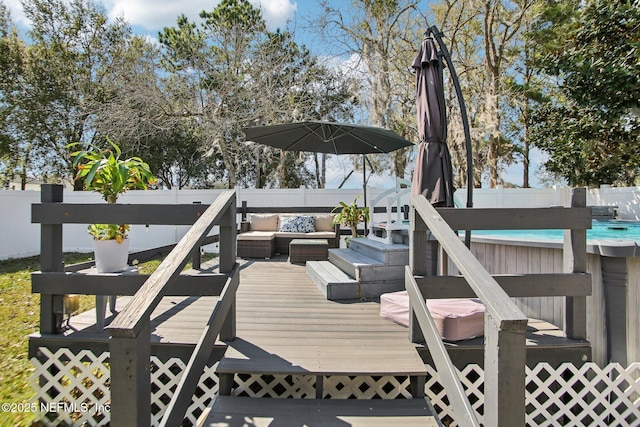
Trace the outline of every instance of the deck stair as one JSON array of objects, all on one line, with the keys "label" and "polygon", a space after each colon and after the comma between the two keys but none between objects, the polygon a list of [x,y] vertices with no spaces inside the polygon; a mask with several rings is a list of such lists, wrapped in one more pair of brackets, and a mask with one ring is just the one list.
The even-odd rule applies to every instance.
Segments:
[{"label": "deck stair", "polygon": [[317,261],[307,262],[307,272],[309,276],[327,298],[333,300],[371,298],[379,297],[382,293],[398,291],[404,289],[404,266],[408,264],[408,246],[403,244],[386,244],[370,239],[351,239],[349,248],[329,249],[329,261]]},{"label": "deck stair", "polygon": [[[436,427],[441,425],[432,414],[429,403],[424,399],[388,400],[352,400],[286,399],[273,399],[217,396],[210,409],[203,414],[207,417],[198,425],[205,427],[237,426],[250,425],[257,427],[277,426],[309,426],[338,427],[346,426],[363,427],[387,426],[420,427]],[[251,424],[247,424],[247,419],[251,419]]]},{"label": "deck stair", "polygon": [[[380,318],[378,304],[370,302],[347,303],[328,301],[309,280],[303,268],[284,262],[260,262],[260,268],[249,267],[243,270],[239,291],[237,335],[235,339],[227,341],[228,349],[216,368],[219,392],[208,411],[199,420],[201,426],[267,425],[354,426],[441,426],[432,406],[424,397],[427,370],[414,345],[407,340],[406,329]],[[403,383],[405,388],[388,393],[382,390],[384,381],[396,381]],[[372,387],[365,391],[359,387]]]}]

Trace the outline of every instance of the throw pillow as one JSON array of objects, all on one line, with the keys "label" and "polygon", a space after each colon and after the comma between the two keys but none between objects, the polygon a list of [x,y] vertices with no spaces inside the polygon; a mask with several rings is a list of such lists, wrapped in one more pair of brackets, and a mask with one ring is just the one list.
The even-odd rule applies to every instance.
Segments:
[{"label": "throw pillow", "polygon": [[308,233],[316,231],[314,217],[312,216],[299,216],[295,219],[297,219],[297,224],[298,232],[303,233]]},{"label": "throw pillow", "polygon": [[280,218],[280,225],[278,231],[281,232],[298,232],[297,217],[283,217],[285,218]]},{"label": "throw pillow", "polygon": [[318,214],[314,215],[315,217],[315,227],[316,231],[323,232],[328,232],[326,231],[333,232],[334,230],[333,219],[336,214],[330,213],[326,214]]},{"label": "throw pillow", "polygon": [[250,229],[253,231],[273,231],[277,230],[278,224],[278,214],[250,214],[249,218],[250,224]]}]

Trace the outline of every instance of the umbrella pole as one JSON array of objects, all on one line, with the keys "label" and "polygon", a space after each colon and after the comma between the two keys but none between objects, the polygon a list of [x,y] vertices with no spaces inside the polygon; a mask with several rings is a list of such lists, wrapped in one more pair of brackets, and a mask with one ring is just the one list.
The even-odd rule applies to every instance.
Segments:
[{"label": "umbrella pole", "polygon": [[[458,77],[452,62],[451,57],[446,45],[442,39],[440,30],[434,25],[428,30],[434,37],[438,44],[447,63],[449,69],[460,106],[461,115],[466,144],[467,160],[467,208],[473,207],[473,190],[474,186],[472,149],[470,131],[465,103]],[[471,231],[466,229],[465,238],[465,245],[470,248],[471,238]]]},{"label": "umbrella pole", "polygon": [[[366,175],[366,154],[363,154],[362,163],[363,161],[363,196],[364,208],[368,207],[367,206],[367,197],[366,188],[367,184]],[[368,226],[367,228],[367,223],[365,220],[364,225],[364,234],[365,238],[368,234],[367,232]],[[372,219],[372,214],[370,211],[370,215]]]}]

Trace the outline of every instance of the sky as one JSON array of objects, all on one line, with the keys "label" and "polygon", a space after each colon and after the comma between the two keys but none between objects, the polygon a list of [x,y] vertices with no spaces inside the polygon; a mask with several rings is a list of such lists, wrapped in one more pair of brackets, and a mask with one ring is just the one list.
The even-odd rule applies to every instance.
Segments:
[{"label": "sky", "polygon": [[[221,0],[101,0],[111,19],[123,15],[137,34],[145,35],[155,38],[164,27],[174,26],[179,15],[184,14],[193,21],[198,21],[200,11],[212,11]],[[309,19],[321,12],[317,0],[248,0],[255,6],[260,7],[269,30],[274,30],[290,22],[296,32],[296,40],[306,45],[314,55],[321,55],[325,52],[317,52],[319,43],[314,43],[314,36],[304,29]],[[327,188],[336,188],[351,169],[351,164],[346,156],[332,161],[327,174]],[[3,0],[10,10],[14,21],[21,26],[28,26],[19,0]],[[520,185],[522,184],[522,165],[518,164],[506,170],[502,175],[505,181]],[[369,180],[370,187],[389,188],[395,184],[390,176],[372,176]],[[534,174],[536,165],[544,159],[540,152],[533,152],[532,157],[532,165],[530,177],[532,186],[540,186]],[[362,186],[362,174],[357,172],[345,183],[344,188],[358,188]],[[330,2],[338,4],[342,0],[333,0]]]}]

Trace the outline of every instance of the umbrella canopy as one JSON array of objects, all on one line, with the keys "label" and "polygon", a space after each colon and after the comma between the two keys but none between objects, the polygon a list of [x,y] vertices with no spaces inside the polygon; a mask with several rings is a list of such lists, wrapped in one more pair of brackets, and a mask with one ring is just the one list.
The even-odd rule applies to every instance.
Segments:
[{"label": "umbrella canopy", "polygon": [[434,205],[450,207],[454,205],[453,200],[453,187],[452,170],[450,154],[446,143],[447,133],[447,123],[444,98],[443,77],[443,63],[438,53],[435,41],[432,37],[426,37],[422,43],[421,48],[412,65],[416,73],[416,99],[417,119],[420,142],[418,150],[412,183],[412,195],[422,194]]},{"label": "umbrella canopy", "polygon": [[334,154],[355,154],[386,153],[413,145],[414,144],[393,132],[382,128],[350,124],[320,121],[301,122],[254,127],[243,129],[248,141],[252,141],[288,151],[303,151]]}]

